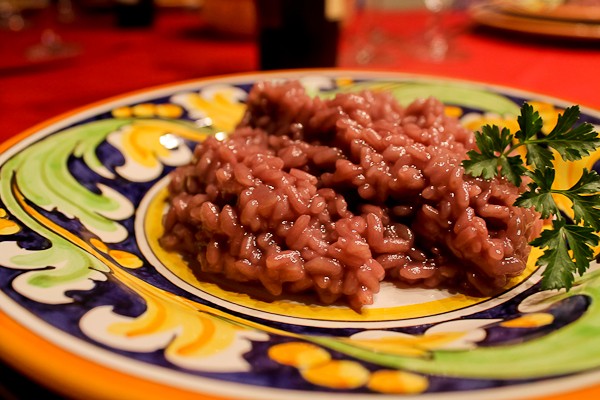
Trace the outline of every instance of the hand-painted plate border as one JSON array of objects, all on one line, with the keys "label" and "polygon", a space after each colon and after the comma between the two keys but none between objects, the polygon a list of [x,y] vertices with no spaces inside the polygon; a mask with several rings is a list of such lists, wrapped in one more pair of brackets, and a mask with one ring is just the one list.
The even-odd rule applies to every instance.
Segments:
[{"label": "hand-painted plate border", "polygon": [[[571,292],[538,292],[539,271],[533,270],[496,297],[441,309],[429,303],[407,317],[384,317],[392,305],[378,301],[383,312],[367,320],[347,314],[342,318],[312,317],[311,307],[284,301],[274,305],[241,303],[239,297],[202,286],[149,245],[158,233],[146,222],[156,216],[150,206],[167,171],[189,159],[195,141],[231,129],[243,111],[242,100],[253,82],[265,79],[299,78],[314,94],[329,96],[335,92],[368,88],[392,90],[403,104],[417,97],[436,96],[447,104],[447,110],[472,129],[488,122],[510,125],[522,100],[530,101],[549,122],[569,103],[540,95],[477,83],[410,75],[329,70],[316,70],[220,77],[166,86],[116,98],[60,116],[4,144],[0,158],[0,357],[54,389],[72,397],[113,399],[128,398],[172,398],[315,399],[445,398],[478,399],[544,396],[578,390],[577,396],[600,394],[593,386],[600,377],[600,273],[596,268],[578,281]],[[582,119],[600,125],[600,113],[584,108]],[[564,183],[573,179],[574,172],[558,164]],[[576,166],[592,168],[600,156],[596,154]],[[405,307],[423,295],[410,292]]]}]

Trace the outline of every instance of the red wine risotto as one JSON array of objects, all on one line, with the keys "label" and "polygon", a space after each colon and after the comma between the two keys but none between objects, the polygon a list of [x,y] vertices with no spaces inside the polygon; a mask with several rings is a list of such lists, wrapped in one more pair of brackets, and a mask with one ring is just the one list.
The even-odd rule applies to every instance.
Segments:
[{"label": "red wine risotto", "polygon": [[490,294],[524,270],[530,249],[528,242],[539,234],[542,223],[536,211],[512,206],[521,190],[504,180],[482,180],[465,175],[461,162],[475,145],[473,133],[462,127],[456,119],[444,115],[444,105],[435,99],[418,100],[406,107],[401,107],[389,93],[364,91],[359,93],[341,94],[330,100],[309,97],[299,82],[281,83],[262,82],[255,85],[249,94],[245,115],[236,129],[223,142],[212,136],[196,147],[193,162],[172,172],[169,187],[169,209],[164,219],[165,232],[159,241],[165,249],[181,253],[193,269],[239,282],[254,282],[276,296],[288,293],[313,292],[326,304],[341,300],[357,310],[372,302],[382,280],[434,288],[444,287]]}]

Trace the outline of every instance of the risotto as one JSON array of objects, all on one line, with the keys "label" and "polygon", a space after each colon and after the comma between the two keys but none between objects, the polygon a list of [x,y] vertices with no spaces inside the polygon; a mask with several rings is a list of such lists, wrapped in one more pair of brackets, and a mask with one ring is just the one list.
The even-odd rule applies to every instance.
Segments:
[{"label": "risotto", "polygon": [[164,218],[165,233],[159,241],[166,250],[180,252],[194,269],[235,281],[256,283],[274,295],[304,292],[316,293],[320,301],[328,304],[339,300],[358,310],[364,305],[371,304],[383,280],[433,288],[444,287],[489,294],[523,271],[530,249],[528,244],[541,230],[540,216],[533,210],[512,206],[521,189],[502,179],[487,181],[466,176],[460,162],[475,145],[474,136],[455,119],[444,115],[444,105],[432,98],[416,101],[406,107],[401,107],[389,93],[368,91],[338,95],[331,100],[309,97],[297,81],[281,83],[262,82],[255,85],[249,93],[245,115],[235,130],[223,142],[211,137],[196,147],[192,163],[173,170],[169,185],[169,209]]}]

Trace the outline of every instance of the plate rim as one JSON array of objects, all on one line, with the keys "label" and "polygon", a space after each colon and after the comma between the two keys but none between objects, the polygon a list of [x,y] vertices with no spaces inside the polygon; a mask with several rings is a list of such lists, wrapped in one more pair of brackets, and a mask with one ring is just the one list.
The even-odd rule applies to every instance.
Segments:
[{"label": "plate rim", "polygon": [[[168,385],[101,364],[72,351],[28,328],[21,318],[4,309],[0,304],[0,329],[3,333],[0,343],[0,358],[14,368],[44,386],[52,388],[56,392],[84,398],[121,399],[125,391],[131,399],[142,398],[146,399],[159,398],[170,395],[177,399],[221,400],[232,399],[226,396],[187,390],[179,386]],[[35,125],[0,143],[0,162],[20,151],[32,141],[46,136],[72,120],[81,120],[86,113],[95,115],[103,108],[113,108],[118,102],[129,104],[139,97],[158,96],[209,83],[228,81],[232,82],[255,81],[262,77],[281,78],[300,77],[304,75],[318,75],[330,77],[351,77],[355,79],[417,79],[471,85],[476,87],[524,97],[532,96],[536,99],[550,101],[556,105],[568,106],[573,102],[545,94],[492,83],[427,74],[359,69],[315,69],[260,71],[219,75],[172,82],[128,92],[91,103],[60,114]],[[597,398],[600,394],[600,384],[590,384],[588,378],[586,388],[574,384],[557,394],[543,397],[548,400],[565,400],[575,395],[582,399]],[[65,372],[52,368],[55,364],[34,355],[43,348],[47,352],[56,355],[61,365],[68,361],[83,367]],[[116,388],[103,384],[104,378],[109,381],[116,379],[128,381],[126,385],[120,385]],[[600,118],[600,110],[582,105],[582,111]],[[488,390],[494,399],[493,393],[502,393],[502,388]],[[18,364],[18,360],[26,360],[28,365]],[[532,392],[526,397],[540,397]],[[94,374],[85,373],[94,369]],[[406,400],[412,396],[401,396]],[[42,347],[32,346],[33,342]],[[73,393],[75,386],[79,392]],[[525,385],[530,387],[536,383]]]},{"label": "plate rim", "polygon": [[592,42],[600,40],[600,23],[596,23],[589,21],[583,21],[552,19],[540,17],[531,17],[524,14],[517,14],[495,7],[493,3],[482,2],[474,5],[469,8],[469,13],[475,22],[488,27],[516,33],[521,33],[549,38],[581,40]]},{"label": "plate rim", "polygon": [[490,0],[489,3],[507,12],[531,18],[576,22],[600,23],[600,12],[596,6],[592,6],[564,3],[556,5],[541,5],[538,7],[534,7],[515,0]]}]

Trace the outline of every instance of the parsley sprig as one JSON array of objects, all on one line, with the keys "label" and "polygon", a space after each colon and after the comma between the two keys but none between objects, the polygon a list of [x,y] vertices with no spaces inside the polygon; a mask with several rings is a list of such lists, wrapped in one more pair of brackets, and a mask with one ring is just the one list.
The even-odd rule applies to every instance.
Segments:
[{"label": "parsley sprig", "polygon": [[[584,274],[594,257],[594,249],[600,242],[600,176],[594,171],[584,169],[578,182],[568,189],[554,189],[555,172],[553,161],[557,152],[564,161],[578,161],[600,147],[600,138],[590,123],[576,124],[581,116],[579,106],[568,107],[558,117],[556,125],[546,136],[542,132],[543,120],[530,104],[524,103],[517,121],[520,129],[513,135],[509,129],[487,125],[474,134],[478,148],[467,153],[469,159],[463,161],[463,166],[468,174],[486,179],[502,176],[519,187],[524,176],[530,179],[526,189],[515,202],[515,206],[535,208],[543,218],[553,217],[551,228],[544,231],[529,244],[545,250],[537,261],[537,265],[545,268],[541,283],[542,289],[571,289],[575,273]],[[564,215],[555,200],[561,196],[566,197],[572,205],[572,219]],[[525,160],[514,150],[525,147]]]}]

